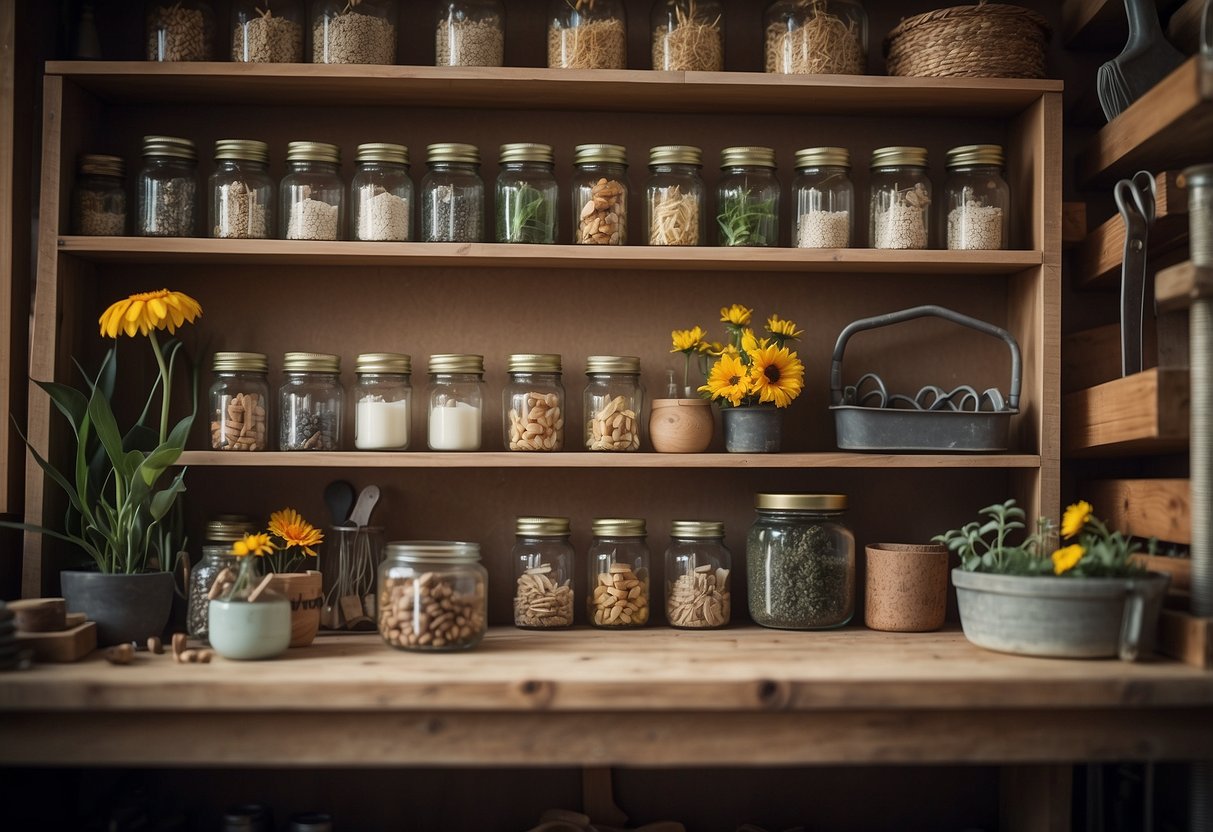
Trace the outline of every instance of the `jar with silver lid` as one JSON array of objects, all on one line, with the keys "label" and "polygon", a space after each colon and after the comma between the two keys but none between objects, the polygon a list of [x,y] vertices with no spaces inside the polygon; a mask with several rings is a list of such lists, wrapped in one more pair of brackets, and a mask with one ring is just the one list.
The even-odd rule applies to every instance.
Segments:
[{"label": "jar with silver lid", "polygon": [[1002,250],[1008,247],[1010,224],[1010,189],[1002,174],[1004,159],[1003,148],[998,145],[971,145],[952,148],[947,155],[948,178],[945,187],[946,241],[948,250]]},{"label": "jar with silver lid", "polygon": [[352,238],[361,241],[378,241],[401,242],[410,240],[411,219],[414,196],[412,180],[409,175],[409,156],[407,146],[388,143],[367,143],[357,147],[358,169],[351,183],[351,218]]},{"label": "jar with silver lid", "polygon": [[524,629],[560,629],[572,627],[574,620],[573,593],[573,573],[575,553],[570,543],[570,524],[568,518],[550,517],[518,517],[516,523],[516,541],[511,553],[515,566],[514,622],[517,627]]},{"label": "jar with silver lid", "polygon": [[210,228],[212,237],[230,239],[267,239],[272,236],[275,183],[268,172],[269,156],[268,145],[262,141],[229,139],[216,142],[214,156],[216,167],[210,178]]},{"label": "jar with silver lid", "polygon": [[502,145],[500,151],[501,170],[496,181],[496,241],[503,243],[555,244],[557,238],[558,208],[558,186],[554,172],[555,159],[551,146],[545,144],[516,143]]},{"label": "jar with silver lid", "polygon": [[507,363],[510,380],[503,392],[503,404],[505,443],[509,451],[540,452],[558,452],[563,450],[565,418],[565,392],[562,382],[562,363],[560,354],[517,354],[509,356]]},{"label": "jar with silver lid", "polygon": [[644,390],[640,380],[640,359],[632,356],[588,356],[586,374],[589,380],[583,395],[583,412],[586,418],[585,447],[591,451],[624,452],[638,451],[640,447],[639,429],[643,406]]},{"label": "jar with silver lid", "polygon": [[289,172],[282,180],[280,189],[281,233],[283,238],[290,240],[333,241],[341,239],[344,222],[344,201],[345,187],[340,174],[340,148],[332,143],[296,141],[288,144],[287,160]]},{"label": "jar with silver lid", "polygon": [[396,63],[397,42],[398,0],[314,0],[311,9],[311,24],[312,64],[358,64],[391,65]]},{"label": "jar with silver lid", "polygon": [[214,355],[212,367],[215,379],[210,389],[211,427],[211,448],[218,451],[264,451],[268,448],[267,435],[269,397],[267,356],[259,353],[233,352],[218,352]]},{"label": "jar with silver lid", "polygon": [[850,177],[851,165],[850,152],[844,147],[817,147],[800,150],[796,155],[797,177],[793,184],[796,197],[796,214],[794,218],[796,246],[800,248],[822,249],[847,248],[852,245],[854,222],[854,188]]},{"label": "jar with silver lid", "polygon": [[423,204],[422,221],[422,237],[425,242],[450,242],[454,243],[481,242],[483,238],[484,184],[479,174],[481,160],[478,149],[474,145],[458,143],[438,143],[427,146],[427,158],[429,169],[421,184]]},{"label": "jar with silver lid", "polygon": [[431,355],[429,366],[430,381],[429,398],[428,447],[434,451],[477,451],[481,449],[484,376],[484,360],[482,355],[455,354]]},{"label": "jar with silver lid", "polygon": [[140,236],[161,237],[193,237],[196,231],[197,187],[197,155],[194,143],[187,139],[164,136],[144,136],[143,141],[144,162],[136,183],[137,201],[136,234]]},{"label": "jar with silver lid", "polygon": [[666,608],[667,621],[672,627],[686,629],[711,629],[729,626],[731,615],[731,597],[729,577],[732,569],[731,554],[724,544],[724,523],[712,521],[676,521],[672,523],[670,544],[665,556]]},{"label": "jar with silver lid", "polygon": [[73,195],[73,229],[75,234],[87,236],[121,236],[125,234],[127,216],[124,161],[119,157],[99,154],[87,154],[79,157],[78,172]]},{"label": "jar with silver lid", "polygon": [[190,569],[187,594],[187,630],[191,637],[205,639],[208,633],[209,613],[209,594],[219,574],[226,568],[238,569],[238,558],[231,553],[233,544],[254,531],[254,523],[243,515],[219,515],[207,524],[201,560]]},{"label": "jar with silver lid", "polygon": [[548,18],[548,67],[570,69],[627,69],[627,29],[625,8],[622,0],[551,0]]},{"label": "jar with silver lid", "polygon": [[205,0],[150,0],[147,6],[146,31],[146,56],[148,61],[169,62],[192,62],[212,60],[214,33],[214,15],[211,4]]},{"label": "jar with silver lid", "polygon": [[717,221],[720,245],[724,247],[774,247],[779,245],[780,188],[776,175],[776,154],[770,147],[728,147],[722,151],[721,166],[722,175],[717,186]]},{"label": "jar with silver lid", "polygon": [[593,627],[614,629],[643,627],[650,618],[650,555],[646,542],[646,525],[643,519],[619,518],[602,518],[591,521],[593,538],[588,551],[588,570],[590,589],[587,601],[589,620]]},{"label": "jar with silver lid", "polygon": [[480,563],[480,544],[464,542],[417,541],[388,543],[386,557],[379,570],[378,628],[387,645],[403,650],[418,651],[457,651],[471,649],[481,642],[487,632],[487,571]]},{"label": "jar with silver lid", "polygon": [[654,246],[697,246],[705,244],[706,234],[705,187],[702,175],[702,150],[692,146],[659,146],[651,149],[649,165],[650,175],[646,190],[645,211],[645,224],[648,231],[648,244]]},{"label": "jar with silver lid", "polygon": [[693,71],[718,72],[724,70],[724,9],[721,0],[656,0],[651,13],[652,69],[660,71]]},{"label": "jar with silver lid", "polygon": [[280,389],[280,422],[279,449],[283,451],[335,451],[341,449],[343,408],[343,390],[340,378],[340,356],[328,354],[289,352],[284,355],[283,370],[286,380]]},{"label": "jar with silver lid", "polygon": [[868,16],[860,0],[774,0],[765,13],[765,68],[768,73],[808,75],[861,75],[866,73],[868,41]]},{"label": "jar with silver lid", "polygon": [[928,153],[926,148],[895,146],[874,150],[871,162],[870,191],[870,246],[875,249],[914,250],[928,249],[930,244],[930,207],[932,199],[932,189],[928,169]]},{"label": "jar with silver lid", "polygon": [[501,0],[445,0],[439,4],[435,34],[435,66],[500,67],[504,65],[505,21],[505,9]]},{"label": "jar with silver lid", "polygon": [[579,244],[598,245],[627,245],[628,212],[627,151],[623,146],[608,144],[586,144],[575,147],[572,184],[575,234],[574,241]]},{"label": "jar with silver lid", "polygon": [[232,9],[231,61],[247,63],[302,63],[304,51],[304,11],[301,0],[235,0]]},{"label": "jar with silver lid", "polygon": [[411,400],[411,359],[409,355],[390,353],[369,353],[358,356],[356,364],[357,384],[353,391],[355,406],[355,448],[361,450],[404,451],[409,447],[412,415]]}]

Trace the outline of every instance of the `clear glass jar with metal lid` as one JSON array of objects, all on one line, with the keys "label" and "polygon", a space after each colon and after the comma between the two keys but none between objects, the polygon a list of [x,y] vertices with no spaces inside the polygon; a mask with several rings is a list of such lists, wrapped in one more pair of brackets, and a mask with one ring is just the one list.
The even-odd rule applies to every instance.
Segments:
[{"label": "clear glass jar with metal lid", "polygon": [[287,160],[289,172],[282,180],[280,188],[281,234],[285,240],[333,241],[341,239],[344,222],[344,201],[345,187],[340,174],[340,148],[333,144],[320,142],[296,141],[288,144]]},{"label": "clear glass jar with metal lid", "polygon": [[484,394],[484,356],[464,354],[431,355],[429,366],[430,383],[429,388],[428,446],[432,451],[479,451],[482,443],[482,418]]},{"label": "clear glass jar with metal lid", "polygon": [[1002,250],[1008,248],[1010,225],[1010,188],[1003,176],[1004,155],[1002,146],[989,144],[956,147],[947,152],[948,178],[945,187],[945,214],[946,242],[948,250]]},{"label": "clear glass jar with metal lid", "polygon": [[586,374],[589,380],[583,394],[583,412],[586,418],[585,447],[591,451],[625,452],[636,451],[640,448],[639,428],[641,424],[644,390],[640,380],[640,358],[631,356],[588,356]]},{"label": "clear glass jar with metal lid", "polygon": [[545,144],[515,143],[502,145],[500,151],[501,170],[496,181],[496,241],[501,243],[555,244],[557,236],[559,188],[554,172],[554,156],[551,146]]},{"label": "clear glass jar with metal lid", "polygon": [[719,245],[726,247],[774,247],[779,245],[780,188],[776,175],[776,157],[774,149],[762,147],[730,147],[722,150],[721,167],[722,174],[717,187],[717,223],[719,234]]},{"label": "clear glass jar with metal lid", "polygon": [[242,352],[218,352],[214,355],[212,367],[215,379],[209,391],[211,414],[211,448],[220,451],[264,451],[268,448],[267,431],[269,405],[268,360],[265,354]]},{"label": "clear glass jar with metal lid", "polygon": [[769,5],[765,17],[765,68],[768,73],[797,74],[838,74],[861,75],[866,73],[868,38],[868,15],[859,0],[777,0]]},{"label": "clear glass jar with metal lid", "polygon": [[652,69],[662,71],[703,71],[718,72],[724,69],[724,22],[723,5],[719,0],[656,0],[651,11]]},{"label": "clear glass jar with metal lid", "polygon": [[626,245],[628,209],[627,154],[625,147],[609,144],[588,144],[575,147],[572,186],[575,236],[574,241],[579,244],[602,245]]},{"label": "clear glass jar with metal lid", "polygon": [[226,568],[238,569],[238,560],[232,553],[232,544],[254,531],[254,523],[243,515],[218,515],[207,524],[201,558],[190,570],[187,591],[187,630],[191,637],[205,639],[208,633],[210,592],[219,574]]},{"label": "clear glass jar with metal lid", "polygon": [[216,167],[210,178],[210,222],[211,236],[215,238],[246,239],[266,239],[272,237],[275,183],[268,172],[269,154],[267,144],[259,140],[229,140],[216,141],[214,156]]},{"label": "clear glass jar with metal lid", "polygon": [[340,357],[336,355],[312,353],[288,352],[284,357],[282,369],[286,380],[280,389],[280,422],[279,449],[283,451],[335,451],[341,449],[343,409],[343,390],[340,378]]},{"label": "clear glass jar with metal lid", "polygon": [[425,242],[479,242],[483,240],[484,184],[479,174],[480,154],[474,145],[458,143],[438,143],[427,146],[428,171],[421,184],[423,204],[422,223],[422,237]]},{"label": "clear glass jar with metal lid", "polygon": [[197,189],[197,155],[194,143],[187,139],[163,136],[144,136],[143,141],[143,165],[136,182],[137,203],[136,232],[137,236],[180,237],[193,237],[196,231]]},{"label": "clear glass jar with metal lid", "polygon": [[548,18],[548,67],[571,69],[625,69],[627,65],[627,32],[625,8],[622,0],[551,0]]},{"label": "clear glass jar with metal lid", "polygon": [[730,588],[731,554],[724,544],[724,523],[714,521],[690,521],[674,520],[671,527],[671,542],[665,554],[666,616],[671,627],[686,629],[712,629],[728,626],[731,619],[731,593]]},{"label": "clear glass jar with metal lid", "polygon": [[304,12],[302,0],[235,0],[232,7],[231,61],[235,62],[256,63],[302,63],[304,51]]},{"label": "clear glass jar with metal lid", "polygon": [[793,184],[796,197],[796,213],[794,220],[796,246],[800,248],[847,248],[852,245],[854,224],[854,189],[850,174],[851,162],[849,150],[837,147],[817,147],[797,151],[796,166],[798,175]]},{"label": "clear glass jar with metal lid", "polygon": [[560,354],[517,354],[509,356],[507,364],[510,380],[503,392],[504,436],[506,447],[512,451],[537,452],[558,452],[563,450],[565,411],[565,392],[562,382],[562,364]]},{"label": "clear glass jar with metal lid", "polygon": [[871,162],[870,191],[870,246],[877,249],[916,250],[929,248],[932,189],[928,167],[928,154],[926,148],[895,146],[874,150]]},{"label": "clear glass jar with metal lid", "polygon": [[692,146],[660,146],[650,149],[650,176],[646,187],[645,224],[648,231],[648,244],[655,246],[702,246],[706,238],[705,186],[702,176],[702,150]]},{"label": "clear glass jar with metal lid", "polygon": [[100,154],[87,154],[80,157],[78,164],[78,173],[73,194],[73,229],[75,234],[87,236],[121,236],[125,234],[127,217],[124,161],[120,157]]},{"label": "clear glass jar with metal lid", "polygon": [[351,220],[352,238],[361,241],[380,241],[401,242],[411,240],[410,230],[414,195],[413,184],[409,174],[409,154],[406,146],[388,143],[367,143],[357,147],[358,169],[351,183]]},{"label": "clear glass jar with metal lid", "polygon": [[332,816],[325,813],[302,813],[291,817],[288,824],[287,832],[333,832],[334,826]]},{"label": "clear glass jar with metal lid", "polygon": [[849,623],[854,611],[856,570],[854,535],[840,520],[848,505],[847,496],[832,494],[757,494],[756,501],[757,518],[749,531],[746,554],[749,610],[754,622],[767,627],[800,630],[837,628]]},{"label": "clear glass jar with metal lid", "polygon": [[595,627],[616,629],[642,627],[648,622],[650,615],[650,555],[646,541],[646,525],[644,519],[616,518],[603,518],[592,520],[592,538],[587,557],[590,588],[587,598],[587,610],[590,623]]},{"label": "clear glass jar with metal lid", "polygon": [[314,0],[311,9],[311,24],[312,64],[359,64],[392,65],[396,63],[397,45],[398,0]]},{"label": "clear glass jar with metal lid", "polygon": [[148,61],[169,62],[191,62],[212,60],[214,35],[214,15],[211,3],[206,0],[149,0],[147,7],[146,30],[146,56]]},{"label": "clear glass jar with metal lid", "polygon": [[506,20],[504,5],[500,0],[445,0],[439,4],[435,34],[435,66],[500,67],[504,65],[505,24]]},{"label": "clear glass jar with metal lid", "polygon": [[356,367],[357,383],[353,390],[355,406],[355,422],[354,445],[359,450],[401,451],[409,448],[412,414],[411,401],[411,359],[410,355],[391,353],[369,353],[357,356]]},{"label": "clear glass jar with metal lid", "polygon": [[574,622],[573,589],[574,550],[570,543],[570,524],[568,518],[550,517],[518,517],[516,524],[516,541],[511,553],[515,567],[514,622],[521,629],[562,629],[572,627]]},{"label": "clear glass jar with metal lid", "polygon": [[386,557],[379,571],[378,625],[380,634],[388,645],[402,650],[423,651],[457,651],[473,648],[482,641],[487,629],[487,572],[480,562],[480,544],[464,542],[417,541],[388,543]]}]

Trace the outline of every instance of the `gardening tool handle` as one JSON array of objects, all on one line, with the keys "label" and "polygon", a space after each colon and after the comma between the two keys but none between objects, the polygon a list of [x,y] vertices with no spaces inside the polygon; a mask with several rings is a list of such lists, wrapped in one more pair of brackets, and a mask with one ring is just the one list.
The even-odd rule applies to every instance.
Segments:
[{"label": "gardening tool handle", "polygon": [[834,350],[831,368],[831,403],[836,406],[843,403],[842,364],[847,343],[852,336],[860,332],[925,317],[938,317],[1000,339],[1006,343],[1011,352],[1011,385],[1007,402],[1010,409],[1017,409],[1022,379],[1022,360],[1020,348],[1013,336],[1002,328],[937,305],[925,305],[856,321],[843,329],[839,336]]},{"label": "gardening tool handle", "polygon": [[1161,23],[1155,3],[1144,0],[1125,0],[1129,34],[1126,46],[1126,51],[1136,46],[1162,38]]},{"label": "gardening tool handle", "polygon": [[1119,658],[1124,661],[1137,661],[1141,651],[1141,640],[1144,627],[1146,608],[1146,597],[1144,589],[1136,582],[1131,582],[1129,587],[1122,618],[1119,651]]}]

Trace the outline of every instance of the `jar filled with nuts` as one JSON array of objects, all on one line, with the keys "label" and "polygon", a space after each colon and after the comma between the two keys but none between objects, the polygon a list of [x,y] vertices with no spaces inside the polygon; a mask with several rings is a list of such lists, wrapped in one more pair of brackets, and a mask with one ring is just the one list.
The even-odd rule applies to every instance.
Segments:
[{"label": "jar filled with nuts", "polygon": [[340,379],[340,357],[336,355],[298,352],[289,352],[284,355],[283,370],[286,380],[280,389],[280,420],[279,451],[340,451],[343,411],[343,390]]},{"label": "jar filled with nuts", "polygon": [[625,9],[622,0],[552,0],[548,20],[548,67],[571,69],[625,69],[627,65],[627,33]]},{"label": "jar filled with nuts", "polygon": [[431,355],[429,367],[430,379],[429,403],[428,448],[434,451],[479,451],[482,443],[482,423],[484,372],[483,356],[462,354]]},{"label": "jar filled with nuts", "polygon": [[141,236],[170,237],[193,237],[196,231],[197,189],[197,153],[194,143],[187,139],[163,136],[145,136],[143,140],[144,163],[137,180],[138,207],[136,221],[136,235]]},{"label": "jar filled with nuts", "polygon": [[487,572],[480,563],[480,547],[476,543],[420,541],[391,543],[387,545],[386,558],[379,571],[378,625],[380,634],[388,645],[402,650],[425,651],[459,651],[473,648],[483,639],[487,629]]},{"label": "jar filled with nuts", "polygon": [[593,626],[604,628],[635,628],[644,626],[649,621],[650,582],[649,553],[646,543],[646,527],[644,519],[593,519],[592,524],[593,537],[588,553],[588,571],[591,587],[587,601],[589,619]]},{"label": "jar filled with nuts", "polygon": [[382,143],[361,144],[357,149],[358,170],[351,183],[351,226],[353,239],[361,241],[380,241],[401,242],[410,240],[411,215],[414,198],[413,184],[409,174],[409,156],[407,147],[398,144]]},{"label": "jar filled with nuts", "polygon": [[868,17],[862,3],[857,0],[777,0],[768,7],[765,17],[765,68],[768,73],[799,74],[840,74],[861,75],[866,72],[868,37]]},{"label": "jar filled with nuts", "polygon": [[572,627],[574,620],[573,597],[573,569],[574,551],[569,541],[570,525],[568,518],[544,517],[518,517],[516,525],[516,542],[511,553],[515,562],[516,588],[514,600],[514,620],[517,627],[525,629],[559,629]]},{"label": "jar filled with nuts", "polygon": [[311,14],[312,64],[368,64],[391,65],[396,63],[397,40],[398,0],[314,0]]},{"label": "jar filled with nuts", "polygon": [[239,560],[232,553],[232,544],[254,531],[254,523],[246,517],[238,515],[220,515],[207,524],[201,560],[190,569],[187,593],[187,630],[191,637],[205,639],[208,632],[210,594],[218,576],[225,568],[237,569]]},{"label": "jar filled with nuts", "polygon": [[559,189],[554,173],[554,156],[551,146],[544,144],[517,143],[501,145],[500,158],[501,171],[496,181],[496,241],[502,243],[554,244],[557,236],[558,196]]},{"label": "jar filled with nuts", "polygon": [[269,153],[267,143],[250,140],[219,140],[215,147],[216,168],[210,179],[211,200],[210,217],[211,236],[217,238],[244,239],[268,239],[273,227],[273,205],[275,184],[268,172]]},{"label": "jar filled with nuts", "polygon": [[235,62],[260,63],[302,63],[304,51],[304,13],[301,0],[234,0],[232,12],[231,60]]},{"label": "jar filled with nuts", "polygon": [[796,246],[800,248],[848,248],[852,245],[854,209],[854,190],[850,175],[851,167],[850,155],[848,149],[835,147],[819,147],[799,150],[796,155],[797,177],[793,184],[796,197],[796,213],[793,221]]},{"label": "jar filled with nuts", "polygon": [[480,154],[476,146],[460,143],[437,143],[427,147],[429,169],[422,181],[421,189],[423,202],[422,237],[425,242],[480,242],[483,238],[484,184],[479,174]]},{"label": "jar filled with nuts", "polygon": [[702,150],[692,146],[659,146],[651,149],[649,166],[651,174],[646,188],[645,223],[648,230],[648,244],[655,246],[702,246],[706,238],[705,186],[702,177]]},{"label": "jar filled with nuts", "polygon": [[504,430],[506,447],[511,451],[556,452],[563,450],[565,393],[561,378],[562,368],[561,356],[553,354],[520,354],[509,356],[507,364],[510,380],[503,393]]},{"label": "jar filled with nuts", "polygon": [[588,450],[623,452],[640,450],[639,428],[643,404],[644,389],[640,381],[640,358],[628,356],[589,356],[587,360],[586,374],[589,379],[583,398],[583,411],[586,416],[585,446]]},{"label": "jar filled with nuts", "polygon": [[214,29],[214,14],[210,3],[205,0],[152,0],[148,3],[146,41],[146,56],[148,61],[171,62],[206,61],[212,60]]},{"label": "jar filled with nuts", "polygon": [[1008,248],[1010,212],[1010,189],[1002,174],[1004,159],[1003,148],[998,145],[971,145],[954,148],[947,153],[948,178],[945,190],[945,199],[947,246],[948,250],[1001,250]]},{"label": "jar filled with nuts", "polygon": [[724,65],[723,4],[718,0],[656,0],[652,10],[652,69],[668,71],[723,71]]},{"label": "jar filled with nuts", "polygon": [[731,615],[731,596],[729,578],[731,570],[731,554],[723,544],[724,526],[722,522],[673,521],[671,531],[671,543],[666,552],[665,568],[667,621],[675,628],[694,629],[708,629],[725,627],[729,624]]},{"label": "jar filled with nuts", "polygon": [[356,404],[354,447],[359,450],[405,450],[409,447],[412,412],[411,403],[411,356],[392,353],[370,353],[357,356],[356,368],[358,382],[352,393]]},{"label": "jar filled with nuts", "polygon": [[572,181],[575,236],[575,243],[591,245],[626,245],[629,189],[626,176],[627,166],[626,147],[608,144],[589,144],[576,146],[574,157],[575,168]]},{"label": "jar filled with nuts", "polygon": [[123,236],[126,231],[126,193],[124,181],[125,167],[123,160],[115,155],[87,154],[80,157],[78,165],[78,174],[73,195],[73,228],[75,234],[87,236]]},{"label": "jar filled with nuts", "polygon": [[435,66],[499,67],[504,66],[505,10],[501,0],[445,0],[439,4],[435,34]]},{"label": "jar filled with nuts", "polygon": [[263,451],[267,449],[267,432],[269,397],[267,356],[259,353],[231,352],[216,352],[212,367],[215,379],[210,391],[212,449],[219,451]]},{"label": "jar filled with nuts", "polygon": [[281,224],[281,237],[290,240],[331,241],[340,240],[344,223],[344,197],[345,189],[340,173],[340,150],[338,146],[321,142],[297,141],[288,144],[287,160],[289,172],[283,179],[280,186]]},{"label": "jar filled with nuts", "polygon": [[871,165],[870,245],[876,249],[916,250],[930,248],[930,209],[932,189],[928,171],[928,153],[925,148],[896,146],[877,149],[873,153]]},{"label": "jar filled with nuts", "polygon": [[722,174],[717,187],[719,245],[727,247],[774,247],[779,245],[780,187],[776,175],[776,158],[774,149],[763,147],[729,147],[722,151],[721,168]]}]

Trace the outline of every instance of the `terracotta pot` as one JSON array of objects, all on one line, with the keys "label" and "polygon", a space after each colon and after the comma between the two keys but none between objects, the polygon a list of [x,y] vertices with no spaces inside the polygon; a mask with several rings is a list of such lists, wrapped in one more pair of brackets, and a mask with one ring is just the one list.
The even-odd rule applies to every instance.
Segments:
[{"label": "terracotta pot", "polygon": [[291,608],[291,633],[290,648],[305,647],[311,644],[318,632],[321,614],[324,602],[322,572],[313,570],[301,573],[275,573],[269,588],[288,600]]},{"label": "terracotta pot", "polygon": [[701,453],[707,450],[713,437],[714,421],[710,402],[702,399],[658,399],[651,402],[649,436],[654,449],[662,453]]},{"label": "terracotta pot", "polygon": [[942,545],[887,544],[881,543],[866,547],[865,624],[873,630],[897,632],[924,632],[939,629],[945,621],[948,592],[948,550]]}]

